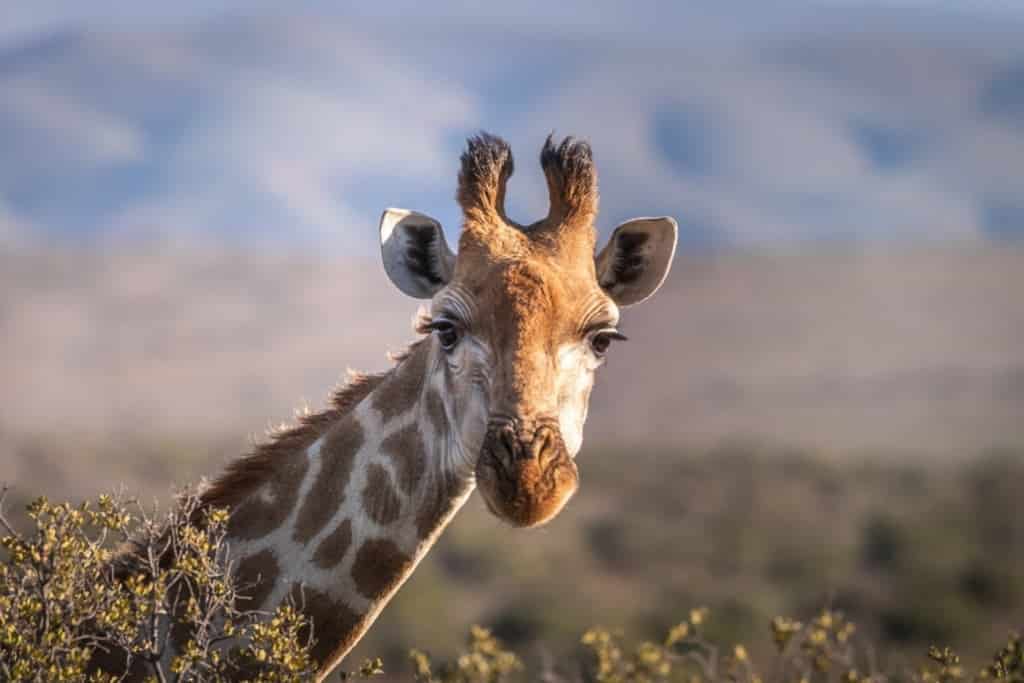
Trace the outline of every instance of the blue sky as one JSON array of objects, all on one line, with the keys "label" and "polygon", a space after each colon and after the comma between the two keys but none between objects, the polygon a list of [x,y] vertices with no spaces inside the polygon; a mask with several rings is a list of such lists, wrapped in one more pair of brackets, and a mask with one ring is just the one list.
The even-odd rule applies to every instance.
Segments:
[{"label": "blue sky", "polygon": [[[1024,12],[1024,0],[816,0],[776,0],[770,4],[751,0],[698,1],[686,3],[658,2],[641,3],[597,1],[554,3],[531,0],[501,5],[452,0],[428,4],[407,0],[383,3],[298,1],[289,4],[289,11],[368,19],[433,21],[441,24],[495,22],[540,30],[545,26],[570,26],[587,33],[617,34],[630,31],[660,32],[666,29],[665,15],[719,23],[732,32],[755,23],[779,28],[806,20],[809,15],[833,11],[922,11],[983,19],[1020,19]],[[142,3],[129,0],[94,0],[86,4],[76,0],[14,0],[5,6],[4,20],[0,26],[0,43],[22,40],[57,29],[86,28],[105,30],[131,30],[207,21],[218,18],[273,12],[281,4],[262,0],[236,0],[228,2],[210,2],[202,0],[182,0],[172,3]]]},{"label": "blue sky", "polygon": [[284,14],[269,3],[134,3],[101,1],[20,3],[5,7],[0,48],[0,238],[115,239],[125,236],[206,237],[364,251],[372,247],[376,220],[384,206],[397,205],[433,213],[454,233],[459,217],[452,199],[458,152],[465,136],[483,128],[509,138],[519,162],[510,190],[511,213],[527,223],[547,210],[535,154],[548,131],[589,137],[601,169],[602,230],[636,214],[673,214],[681,222],[684,242],[695,245],[764,244],[865,240],[1016,240],[1024,231],[1024,2],[854,2],[850,0],[701,3],[524,2],[498,10],[470,2],[423,3],[300,3]]}]

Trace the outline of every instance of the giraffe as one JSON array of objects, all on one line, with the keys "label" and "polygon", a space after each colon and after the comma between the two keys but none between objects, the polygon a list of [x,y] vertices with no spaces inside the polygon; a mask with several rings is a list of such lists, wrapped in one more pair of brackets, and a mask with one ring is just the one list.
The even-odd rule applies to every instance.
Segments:
[{"label": "giraffe", "polygon": [[421,335],[385,374],[355,376],[333,395],[326,410],[301,417],[298,423],[234,462],[202,493],[201,504],[229,509],[228,538],[239,584],[251,586],[247,609],[270,609],[289,600],[300,606],[313,624],[313,654],[323,679],[340,663],[412,572],[475,488],[492,514],[517,528],[541,525],[555,517],[578,488],[577,463],[594,375],[614,341],[626,339],[618,330],[620,308],[644,301],[658,289],[668,273],[675,250],[677,227],[673,218],[640,218],[618,225],[605,248],[595,255],[598,181],[588,143],[570,137],[557,144],[549,135],[539,155],[551,198],[548,217],[526,226],[513,222],[504,211],[504,196],[514,162],[507,142],[483,132],[469,139],[462,157],[456,198],[464,214],[457,255],[449,249],[440,223],[422,212],[385,209],[379,227],[384,270],[394,285],[407,296],[430,301],[416,325]]}]

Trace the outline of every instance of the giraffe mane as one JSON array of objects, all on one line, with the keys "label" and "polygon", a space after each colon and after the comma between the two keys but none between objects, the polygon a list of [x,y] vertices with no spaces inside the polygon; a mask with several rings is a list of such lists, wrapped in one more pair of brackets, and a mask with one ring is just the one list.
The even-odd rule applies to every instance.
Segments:
[{"label": "giraffe mane", "polygon": [[250,452],[229,462],[222,473],[199,493],[200,509],[211,507],[232,508],[272,475],[277,459],[309,447],[334,423],[350,412],[378,386],[394,372],[398,365],[410,355],[422,343],[422,339],[412,343],[408,348],[401,352],[389,354],[395,366],[383,372],[369,374],[350,371],[348,379],[331,393],[326,409],[320,411],[297,414],[295,423],[272,432],[268,440],[254,445]]}]

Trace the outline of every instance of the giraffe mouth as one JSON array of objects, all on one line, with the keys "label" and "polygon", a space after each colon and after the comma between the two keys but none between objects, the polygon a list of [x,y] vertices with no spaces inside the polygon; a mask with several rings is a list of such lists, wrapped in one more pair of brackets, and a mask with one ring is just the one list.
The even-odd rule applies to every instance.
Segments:
[{"label": "giraffe mouth", "polygon": [[526,527],[541,525],[552,519],[566,504],[578,487],[578,470],[574,460],[570,457],[557,428],[545,423],[530,434],[517,433],[512,425],[500,425],[489,429],[476,468],[477,483],[485,503],[492,513],[515,526]]}]

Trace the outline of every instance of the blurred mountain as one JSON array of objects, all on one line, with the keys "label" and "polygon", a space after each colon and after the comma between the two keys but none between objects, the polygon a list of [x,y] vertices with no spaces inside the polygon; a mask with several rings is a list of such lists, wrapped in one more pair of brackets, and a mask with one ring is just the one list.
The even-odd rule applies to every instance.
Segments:
[{"label": "blurred mountain", "polygon": [[[663,290],[647,304],[625,310],[623,325],[631,341],[614,348],[599,376],[586,433],[588,445],[710,445],[736,436],[841,452],[877,448],[966,454],[994,445],[1019,443],[1024,436],[1024,306],[1024,247],[969,243],[957,245],[875,245],[863,248],[722,250],[712,255],[682,254]],[[251,248],[139,244],[114,248],[35,246],[0,249],[0,433],[6,434],[0,469],[11,471],[18,435],[89,435],[101,439],[228,439],[233,453],[242,449],[245,436],[290,418],[304,399],[315,409],[348,367],[374,372],[388,367],[384,352],[401,350],[412,337],[411,321],[418,304],[396,292],[376,263]]]},{"label": "blurred mountain", "polygon": [[560,7],[544,24],[528,13],[443,6],[432,21],[419,9],[401,23],[368,9],[333,15],[299,13],[284,18],[260,10],[143,28],[95,22],[6,43],[0,58],[0,238],[119,239],[127,235],[176,240],[184,235],[247,243],[294,244],[346,253],[371,251],[376,219],[384,205],[408,206],[434,214],[453,230],[459,220],[451,197],[463,137],[483,127],[508,137],[521,160],[511,193],[511,213],[530,220],[546,211],[543,183],[532,160],[548,132],[581,134],[592,140],[602,176],[603,229],[635,214],[678,215],[685,244],[705,246],[826,240],[978,238],[1012,242],[1024,235],[1024,76],[1020,16],[999,21],[939,12],[890,12],[852,7],[817,13],[747,7],[742,22],[718,12],[665,5],[639,19],[606,2],[586,10]]},{"label": "blurred mountain", "polygon": [[990,447],[1018,443],[1024,435],[1024,309],[1019,302],[1024,286],[1024,249],[1019,246],[959,245],[737,251],[706,257],[685,256],[673,266],[674,274],[651,303],[625,311],[629,346],[617,350],[595,390],[594,409],[588,423],[591,439],[659,444],[708,443],[735,437],[844,451],[893,449],[929,453],[969,453]]}]

